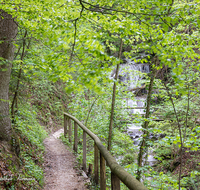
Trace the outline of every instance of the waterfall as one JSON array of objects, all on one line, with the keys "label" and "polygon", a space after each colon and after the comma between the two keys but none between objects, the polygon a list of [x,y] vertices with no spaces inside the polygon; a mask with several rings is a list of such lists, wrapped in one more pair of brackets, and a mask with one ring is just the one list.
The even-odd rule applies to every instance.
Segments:
[{"label": "waterfall", "polygon": [[[146,74],[150,72],[149,65],[147,64],[138,64],[133,61],[129,59],[127,61],[126,59],[126,64],[121,64],[120,66],[119,75],[119,79],[124,86],[126,86],[127,90],[136,89],[134,88],[140,87],[144,84],[142,84],[142,79],[144,78]],[[145,109],[146,97],[145,95],[143,96],[137,96],[133,99],[126,99],[126,105],[124,105],[125,109],[130,114],[135,114],[144,115],[145,113]],[[140,137],[142,136],[141,126],[141,122],[140,124],[133,123],[129,123],[128,125],[127,123],[127,132],[131,137],[133,140],[135,145],[138,146],[140,141]],[[152,157],[154,156],[150,154],[147,161],[148,161],[151,166],[156,160]]]},{"label": "waterfall", "polygon": [[[124,86],[126,86],[126,88],[127,90],[134,89],[143,85],[141,82],[145,75],[150,72],[149,69],[149,65],[147,64],[138,64],[133,61],[129,59],[127,59],[125,64],[121,64],[120,66],[119,73],[119,79]],[[145,107],[146,98],[145,94],[143,97],[136,97],[133,99],[126,99],[126,105],[124,105],[125,110],[130,114],[135,114],[144,115],[145,113],[145,109],[142,107]],[[140,129],[141,129],[141,127],[138,123],[138,125],[132,123],[127,125],[128,129],[127,128],[129,136],[130,135],[134,142],[134,144],[139,144],[139,137],[141,137],[142,133]],[[138,109],[133,109],[136,108]]]},{"label": "waterfall", "polygon": [[119,73],[119,77],[120,81],[127,85],[128,90],[133,89],[133,88],[141,86],[140,82],[143,77],[144,77],[144,73],[149,73],[149,65],[147,64],[138,64],[133,61],[129,60],[125,61],[128,63],[124,64],[121,64],[120,66]]},{"label": "waterfall", "polygon": [[[136,89],[134,88],[140,87],[144,84],[142,84],[142,79],[144,78],[146,74],[150,72],[148,64],[138,64],[133,61],[129,59],[127,59],[126,62],[126,64],[122,64],[120,65],[119,74],[119,79],[124,86],[126,86],[127,90]],[[146,97],[146,96],[142,97],[136,97],[134,100],[130,99],[126,99],[126,103],[125,107],[131,108],[136,107],[145,107]],[[145,114],[144,109],[129,109],[129,113],[134,114]]]}]

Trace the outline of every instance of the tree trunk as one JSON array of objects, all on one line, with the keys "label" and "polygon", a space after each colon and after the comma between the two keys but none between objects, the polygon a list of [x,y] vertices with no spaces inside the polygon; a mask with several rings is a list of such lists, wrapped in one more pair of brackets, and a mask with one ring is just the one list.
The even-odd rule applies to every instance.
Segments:
[{"label": "tree trunk", "polygon": [[[22,66],[23,60],[25,56],[26,52],[25,51],[26,41],[25,39],[27,35],[27,31],[26,29],[24,36],[22,48],[21,60],[20,67],[18,75],[17,84],[13,99],[11,107],[11,110],[12,122],[14,122],[15,108],[15,106],[17,110],[17,99],[19,88],[21,78],[22,72]],[[29,47],[30,43],[30,41],[28,45]],[[19,51],[21,48],[20,46]]]},{"label": "tree trunk", "polygon": [[[138,158],[138,163],[137,176],[136,178],[139,182],[141,178],[141,171],[143,155],[144,155],[146,146],[147,146],[147,139],[149,135],[148,128],[149,121],[148,121],[150,114],[150,103],[151,97],[153,86],[154,79],[156,74],[156,68],[153,68],[152,71],[150,82],[148,90],[147,100],[147,104],[145,117],[145,121],[143,125],[143,135],[142,140],[139,151]],[[155,61],[155,65],[157,65],[157,57],[155,57],[153,61]],[[147,154],[148,154],[147,150],[146,153]]]},{"label": "tree trunk", "polygon": [[[118,76],[119,68],[119,64],[121,63],[118,63],[117,66],[116,70],[115,79],[113,87],[112,101],[111,110],[110,120],[109,129],[108,142],[108,146],[107,148],[109,152],[111,150],[111,146],[112,132],[113,123],[114,113],[115,102],[116,88],[116,83]],[[118,58],[121,60],[122,50],[122,46],[123,42],[121,38],[121,40],[120,45]]]},{"label": "tree trunk", "polygon": [[11,123],[9,111],[9,99],[8,95],[11,70],[12,63],[14,56],[14,51],[15,47],[13,43],[17,34],[17,26],[14,20],[11,15],[0,9],[0,141],[4,140],[9,141],[11,138]]}]

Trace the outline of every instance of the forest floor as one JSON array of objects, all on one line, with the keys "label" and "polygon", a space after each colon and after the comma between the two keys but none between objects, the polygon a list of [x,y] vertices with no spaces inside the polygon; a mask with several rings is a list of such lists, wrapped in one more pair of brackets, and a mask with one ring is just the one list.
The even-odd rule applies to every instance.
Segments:
[{"label": "forest floor", "polygon": [[82,175],[80,170],[76,169],[77,167],[78,169],[78,164],[75,157],[66,147],[59,138],[62,132],[63,134],[63,129],[61,129],[54,133],[44,140],[44,143],[46,151],[44,158],[44,165],[45,169],[44,170],[45,174],[44,175],[44,181],[45,183],[44,190],[86,190],[87,188],[85,185],[87,181]]}]

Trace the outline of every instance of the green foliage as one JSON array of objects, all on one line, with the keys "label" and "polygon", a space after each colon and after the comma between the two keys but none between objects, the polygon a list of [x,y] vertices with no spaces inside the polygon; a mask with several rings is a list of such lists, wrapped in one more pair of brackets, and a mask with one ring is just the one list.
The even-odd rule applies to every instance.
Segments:
[{"label": "green foliage", "polygon": [[[152,190],[156,188],[157,189],[163,190],[174,189],[178,189],[178,180],[174,177],[170,176],[169,174],[165,174],[162,172],[158,173],[154,172],[153,173],[151,176],[152,178],[153,179],[148,181],[148,185],[150,188],[148,189]],[[181,189],[186,190],[185,188],[181,188]]]},{"label": "green foliage", "polygon": [[16,144],[20,146],[20,153],[18,158],[14,153],[10,154],[9,152],[0,151],[0,157],[1,161],[6,163],[8,167],[7,171],[8,171],[5,177],[10,178],[10,174],[12,179],[7,182],[7,189],[22,189],[27,188],[32,190],[37,189],[41,189],[43,185],[43,169],[42,165],[43,161],[43,155],[44,151],[43,140],[47,137],[47,133],[44,128],[38,123],[37,118],[37,109],[29,103],[23,105],[20,104],[18,108],[18,113],[15,118],[15,125],[13,125],[13,129],[16,134],[15,140],[19,142]]},{"label": "green foliage", "polygon": [[[105,147],[107,146],[107,138],[110,113],[111,100],[110,99],[111,88],[108,83],[108,86],[104,86],[101,90],[105,92],[100,96],[94,91],[85,89],[82,93],[72,93],[72,101],[68,104],[68,108],[70,113],[77,118],[84,124],[94,133],[100,138]],[[133,142],[126,132],[126,124],[118,121],[118,118],[123,116],[126,117],[126,115],[122,109],[121,110],[117,109],[115,113],[115,117],[113,133],[112,150],[111,152],[116,159],[119,159],[119,162],[121,162],[121,156],[125,155],[129,161],[124,161],[125,165],[133,163],[136,158],[136,149],[133,144]],[[87,164],[93,163],[94,148],[93,150],[94,142],[87,136]],[[78,147],[77,160],[82,164],[82,131],[79,127],[78,134]],[[121,99],[117,99],[117,107],[122,107],[125,101]],[[62,136],[61,138],[63,142],[65,142],[68,146],[72,147],[67,138],[66,139]],[[107,186],[110,182],[110,177],[108,172],[108,177]],[[118,97],[121,92],[118,89]],[[78,112],[75,110],[79,110]]]},{"label": "green foliage", "polygon": [[30,178],[31,176],[32,180],[30,180],[30,184],[31,186],[34,180],[38,181],[40,186],[44,185],[43,184],[43,168],[42,170],[41,166],[36,165],[34,161],[33,161],[31,157],[25,154],[21,154],[21,155],[23,158],[25,162],[24,165],[24,171],[22,169],[22,172],[25,172],[27,173],[24,175]]},{"label": "green foliage", "polygon": [[[182,139],[184,146],[192,151],[199,151],[198,119],[199,115],[199,52],[199,34],[200,23],[199,19],[200,7],[198,0],[188,1],[145,0],[137,1],[132,0],[128,1],[109,1],[105,0],[91,1],[57,1],[13,0],[9,2],[1,2],[1,9],[11,14],[18,24],[19,30],[16,43],[18,52],[13,63],[11,89],[15,93],[19,70],[22,69],[18,99],[20,103],[15,116],[15,120],[18,131],[24,134],[33,145],[43,149],[42,142],[45,136],[42,128],[35,120],[39,116],[40,122],[51,127],[51,120],[56,121],[55,125],[61,126],[62,111],[68,111],[80,120],[106,144],[110,112],[112,81],[108,76],[112,70],[112,66],[120,63],[116,57],[119,47],[119,38],[124,41],[124,57],[132,59],[142,64],[150,61],[153,54],[160,60],[155,67],[161,69],[165,66],[170,69],[170,73],[166,72],[163,80],[156,80],[155,87],[159,92],[158,98],[162,99],[162,104],[154,114],[154,118],[160,115],[164,122],[152,122],[149,131],[155,134],[163,132],[168,136],[153,144],[159,160],[163,160],[162,156],[177,153]],[[119,99],[117,103],[117,108],[115,112],[115,129],[113,135],[113,153],[117,156],[127,153],[132,155],[135,151],[129,137],[123,133],[126,128],[119,119],[128,118],[128,114],[122,111],[123,100]],[[155,174],[154,179],[159,189],[177,189],[177,182],[166,174]],[[25,156],[27,165],[31,168],[30,173],[40,180],[41,176],[37,175],[36,168],[29,157]],[[117,98],[127,98],[131,95],[123,93],[124,87],[118,86]],[[21,60],[23,42],[25,30],[27,31],[25,51],[26,56]],[[28,105],[24,100],[30,96],[34,100]],[[139,123],[143,122],[144,118],[136,117],[134,121]],[[92,155],[91,142],[87,151]],[[79,130],[80,145],[82,133]],[[131,171],[135,166],[130,165],[129,171]],[[141,56],[141,52],[145,52],[146,56]],[[68,96],[64,95],[64,87]],[[174,106],[172,106],[171,98],[174,102]],[[183,135],[181,138],[180,131]]]},{"label": "green foliage", "polygon": [[19,132],[20,133],[27,137],[31,144],[36,146],[41,149],[43,149],[44,148],[42,144],[43,140],[47,137],[47,133],[43,127],[37,122],[37,113],[35,108],[29,104],[25,104],[24,106],[20,105],[16,119],[15,117],[16,123],[16,128]]},{"label": "green foliage", "polygon": [[15,126],[16,124],[15,130],[18,132],[16,133],[21,135],[19,136],[20,146],[20,151],[21,165],[23,166],[22,173],[22,177],[20,174],[20,177],[28,178],[32,178],[32,180],[28,181],[28,183],[34,190],[33,183],[33,182],[37,181],[41,187],[43,184],[43,170],[41,166],[43,159],[43,150],[44,152],[43,140],[47,137],[47,133],[44,128],[37,122],[37,111],[34,107],[29,104],[25,104],[24,106],[20,105],[16,119],[15,117],[16,122]]},{"label": "green foliage", "polygon": [[116,129],[116,127],[113,131],[113,143],[111,152],[112,152],[114,156],[115,154],[115,158],[116,157],[120,156],[119,157],[123,155],[124,156],[123,160],[125,161],[126,160],[126,156],[132,155],[132,156],[136,161],[136,153],[137,149],[133,144],[133,142],[129,135],[127,133],[123,133],[121,130],[124,128]]},{"label": "green foliage", "polygon": [[126,154],[121,162],[122,165],[128,165],[132,164],[135,160],[135,157],[131,154],[127,154],[127,156]]}]

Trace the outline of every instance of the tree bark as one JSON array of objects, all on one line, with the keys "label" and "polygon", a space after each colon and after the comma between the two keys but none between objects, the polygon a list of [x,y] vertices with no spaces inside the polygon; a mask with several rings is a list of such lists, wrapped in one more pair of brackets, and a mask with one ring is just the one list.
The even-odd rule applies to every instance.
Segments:
[{"label": "tree bark", "polygon": [[9,99],[8,95],[11,70],[12,62],[14,57],[14,53],[15,47],[13,43],[15,40],[17,33],[17,26],[14,20],[11,15],[0,9],[0,141],[4,140],[9,141],[11,138],[11,123],[9,111]]},{"label": "tree bark", "polygon": [[[108,146],[107,148],[109,152],[111,150],[111,146],[112,132],[113,123],[114,113],[115,102],[116,88],[116,83],[118,76],[119,68],[119,64],[121,63],[118,63],[117,66],[116,70],[115,79],[113,87],[112,101],[111,110],[110,120],[109,129],[108,142]],[[118,57],[121,61],[122,50],[122,46],[123,42],[121,38],[119,53]]]},{"label": "tree bark", "polygon": [[[149,121],[148,121],[150,114],[150,103],[151,97],[153,86],[154,79],[156,74],[156,68],[153,68],[152,72],[149,86],[148,91],[147,100],[147,104],[145,117],[145,121],[143,125],[143,135],[142,140],[139,151],[138,158],[138,163],[137,176],[136,178],[139,182],[141,178],[141,172],[142,162],[143,156],[145,152],[145,148],[147,143],[147,139],[149,135],[148,128]],[[154,60],[155,58],[155,65],[157,65],[157,59],[159,58],[155,57]],[[146,150],[146,154],[148,154],[147,152]]]}]

